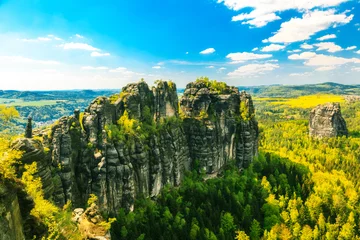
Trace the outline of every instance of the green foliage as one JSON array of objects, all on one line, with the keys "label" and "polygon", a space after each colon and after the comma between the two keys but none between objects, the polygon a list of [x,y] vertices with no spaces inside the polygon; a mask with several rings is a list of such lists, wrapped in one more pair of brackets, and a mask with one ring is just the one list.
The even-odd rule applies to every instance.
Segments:
[{"label": "green foliage", "polygon": [[215,80],[209,80],[209,78],[207,77],[201,77],[197,79],[196,78],[196,83],[202,83],[211,90],[216,92],[219,94],[225,94],[229,92],[230,88],[223,82],[219,82]]},{"label": "green foliage", "polygon": [[[240,229],[248,234],[252,233],[253,236],[262,236],[262,229],[265,224],[263,206],[269,205],[269,192],[261,185],[263,176],[276,179],[281,178],[282,182],[275,182],[271,189],[280,189],[280,183],[291,186],[287,189],[287,194],[291,196],[295,192],[304,196],[308,194],[307,189],[297,188],[297,184],[303,185],[309,173],[307,168],[274,155],[265,155],[260,153],[259,159],[248,169],[239,174],[238,169],[231,164],[224,169],[223,177],[211,179],[204,181],[204,175],[195,172],[189,173],[178,188],[164,188],[155,203],[149,199],[137,199],[134,211],[126,213],[122,208],[112,228],[113,236],[119,236],[119,239],[136,239],[143,234],[149,239],[235,239],[235,229]],[[280,219],[280,211],[265,211],[268,217],[273,214],[273,218]],[[251,224],[254,218],[259,224]]]}]

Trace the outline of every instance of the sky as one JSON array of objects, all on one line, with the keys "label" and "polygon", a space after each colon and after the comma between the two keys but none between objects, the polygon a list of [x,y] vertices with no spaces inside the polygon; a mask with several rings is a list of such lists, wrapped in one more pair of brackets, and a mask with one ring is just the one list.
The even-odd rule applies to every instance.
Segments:
[{"label": "sky", "polygon": [[336,82],[344,84],[360,84],[360,0],[151,0],[100,0],[0,0],[0,89],[5,90],[119,89],[131,82],[135,82],[143,78],[151,85],[158,79],[175,81],[178,87],[185,87],[187,83],[201,76],[205,76],[236,86],[248,86],[278,84],[302,84],[326,82]]}]

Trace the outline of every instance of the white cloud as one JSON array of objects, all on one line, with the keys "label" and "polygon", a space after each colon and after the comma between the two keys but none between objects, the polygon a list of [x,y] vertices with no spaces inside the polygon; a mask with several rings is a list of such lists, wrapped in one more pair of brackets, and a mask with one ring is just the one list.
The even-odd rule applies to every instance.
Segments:
[{"label": "white cloud", "polygon": [[190,53],[188,52],[184,53],[188,55]]},{"label": "white cloud", "polygon": [[[269,13],[264,15],[258,16],[254,18],[250,15],[252,14],[241,14],[233,17],[232,20],[232,21],[244,21],[241,24],[247,24],[256,27],[262,27],[266,25],[270,22],[281,19],[280,17],[273,13]],[[252,20],[245,21],[242,20],[246,20],[244,19],[250,19]]]},{"label": "white cloud", "polygon": [[350,70],[360,72],[360,67],[356,67],[354,68],[353,68]]},{"label": "white cloud", "polygon": [[92,52],[91,55],[93,57],[99,57],[106,56],[110,56],[110,53],[106,53]]},{"label": "white cloud", "polygon": [[210,54],[215,52],[215,49],[213,48],[208,48],[200,52],[200,54]]},{"label": "white cloud", "polygon": [[250,60],[262,59],[271,58],[272,56],[272,54],[257,54],[245,52],[241,52],[243,53],[231,53],[226,56],[226,58],[230,58],[233,62],[231,63],[239,63]]},{"label": "white cloud", "polygon": [[256,51],[260,48],[256,47],[252,49],[252,51]]},{"label": "white cloud", "polygon": [[308,59],[304,64],[308,66],[334,66],[341,65],[349,63],[360,63],[360,59],[356,58],[348,58],[338,57],[320,54],[317,54],[313,57]]},{"label": "white cloud", "polygon": [[98,49],[88,44],[84,43],[78,43],[70,42],[72,43],[67,43],[59,45],[61,47],[65,50],[71,50],[76,49],[80,50],[93,51],[100,51],[100,49]]},{"label": "white cloud", "polygon": [[48,37],[37,37],[39,38],[31,39],[20,39],[21,41],[26,42],[42,42],[51,41],[52,39]]},{"label": "white cloud", "polygon": [[60,64],[60,62],[51,60],[37,60],[24,57],[20,56],[0,56],[0,63],[1,61],[8,62],[25,64],[27,63],[32,64],[51,65],[56,65]]},{"label": "white cloud", "polygon": [[[307,12],[303,14],[302,18],[292,18],[288,21],[281,24],[281,27],[274,35],[267,40],[274,43],[291,43],[310,39],[312,35],[316,34],[317,32],[325,30],[332,26],[341,24],[345,24],[349,23],[353,19],[353,15],[348,16],[344,13],[337,14],[334,9],[329,9],[331,10],[323,11],[315,10],[311,12]],[[298,2],[296,1],[287,1],[290,2]],[[308,1],[311,2],[318,2],[316,1]]]},{"label": "white cloud", "polygon": [[217,70],[220,72],[222,72],[223,71],[227,69],[225,67],[221,67]]},{"label": "white cloud", "polygon": [[353,50],[357,48],[356,46],[350,46],[352,47],[348,47],[344,50]]},{"label": "white cloud", "polygon": [[298,77],[309,76],[312,74],[309,72],[305,72],[303,73],[292,73],[288,75],[292,77]]},{"label": "white cloud", "polygon": [[314,47],[312,45],[305,43],[304,43],[300,45],[300,48],[305,49],[311,49]]},{"label": "white cloud", "polygon": [[286,0],[218,0],[217,3],[222,3],[230,9],[237,11],[245,8],[249,8],[254,9],[249,13],[243,13],[233,17],[232,20],[235,21],[242,21],[242,24],[249,24],[255,27],[265,26],[268,23],[280,19],[280,18],[276,13],[285,11],[293,9],[299,11],[303,11],[310,10],[316,8],[324,8],[337,6],[342,3],[349,0],[292,0],[294,1]]},{"label": "white cloud", "polygon": [[161,69],[163,67],[156,65],[158,66],[154,66],[151,68],[156,69]]},{"label": "white cloud", "polygon": [[334,66],[324,66],[322,67],[316,68],[315,71],[328,71],[336,69],[336,67]]},{"label": "white cloud", "polygon": [[328,34],[322,37],[318,38],[317,39],[317,40],[322,41],[330,39],[332,39],[336,38],[336,35],[334,34]]},{"label": "white cloud", "polygon": [[81,39],[85,37],[79,34],[75,34],[76,37]]},{"label": "white cloud", "polygon": [[109,72],[114,73],[120,73],[122,76],[129,77],[136,75],[140,76],[144,74],[134,72],[127,69],[128,68],[122,67],[117,67],[119,68],[109,70]]},{"label": "white cloud", "polygon": [[239,67],[239,68],[232,72],[228,73],[228,76],[233,77],[249,76],[254,75],[261,74],[267,71],[272,71],[279,67],[279,65],[277,64],[266,63],[262,64],[250,64]]},{"label": "white cloud", "polygon": [[317,55],[315,54],[317,53],[309,52],[304,52],[300,54],[293,54],[289,56],[288,55],[288,59],[293,60],[304,60],[309,59]]},{"label": "white cloud", "polygon": [[283,45],[273,44],[269,44],[271,45],[265,47],[261,49],[262,52],[266,52],[277,51],[284,49],[286,47]]},{"label": "white cloud", "polygon": [[216,67],[213,66],[208,66],[205,68],[212,69]]},{"label": "white cloud", "polygon": [[319,51],[324,50],[332,53],[344,50],[339,46],[332,42],[320,42],[322,43],[315,44],[313,45],[318,47],[317,51]]},{"label": "white cloud", "polygon": [[360,50],[359,50],[354,53],[360,54]]},{"label": "white cloud", "polygon": [[294,49],[296,50],[289,50],[286,52],[291,53],[297,53],[303,51],[299,49]]},{"label": "white cloud", "polygon": [[80,69],[85,70],[107,70],[110,68],[106,67],[103,66],[99,67],[85,66]]}]

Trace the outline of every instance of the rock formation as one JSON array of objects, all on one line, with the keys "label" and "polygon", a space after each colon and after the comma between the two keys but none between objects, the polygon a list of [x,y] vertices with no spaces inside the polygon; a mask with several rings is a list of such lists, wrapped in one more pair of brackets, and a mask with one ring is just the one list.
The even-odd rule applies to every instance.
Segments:
[{"label": "rock formation", "polygon": [[310,136],[321,138],[327,137],[348,136],[348,131],[346,125],[346,123],[341,114],[340,103],[325,103],[327,104],[319,105],[311,110],[310,117],[309,126],[310,132]]},{"label": "rock formation", "polygon": [[25,137],[28,138],[32,138],[32,117],[28,117],[28,122],[26,126],[25,133]]},{"label": "rock formation", "polygon": [[74,112],[74,116],[64,117],[58,120],[48,132],[37,133],[38,137],[43,137],[42,143],[35,139],[19,139],[14,146],[25,152],[22,162],[38,161],[39,175],[42,178],[46,197],[51,199],[60,206],[70,200],[75,207],[83,207],[90,194],[98,196],[100,210],[114,214],[121,207],[132,208],[134,200],[138,195],[149,197],[156,196],[165,184],[176,186],[180,184],[186,171],[198,166],[208,174],[214,173],[230,160],[235,160],[240,168],[248,166],[257,153],[258,141],[258,127],[254,115],[254,107],[250,95],[235,88],[224,85],[213,86],[211,82],[203,80],[188,84],[182,97],[179,101],[175,83],[158,81],[156,86],[151,88],[143,81],[125,86],[118,98],[97,97],[83,113]]}]

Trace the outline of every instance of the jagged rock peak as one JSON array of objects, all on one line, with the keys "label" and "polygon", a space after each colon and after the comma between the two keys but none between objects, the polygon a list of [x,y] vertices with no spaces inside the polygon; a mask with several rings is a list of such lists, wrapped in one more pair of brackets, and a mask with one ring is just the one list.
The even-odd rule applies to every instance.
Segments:
[{"label": "jagged rock peak", "polygon": [[348,132],[345,121],[341,114],[341,110],[340,103],[326,103],[318,106],[311,110],[309,124],[310,136],[321,138],[328,137],[347,136]]}]

